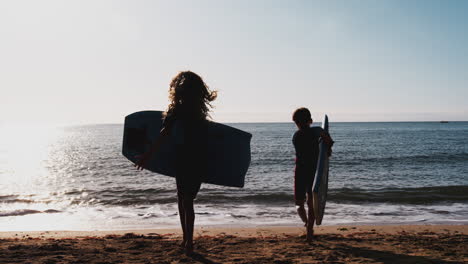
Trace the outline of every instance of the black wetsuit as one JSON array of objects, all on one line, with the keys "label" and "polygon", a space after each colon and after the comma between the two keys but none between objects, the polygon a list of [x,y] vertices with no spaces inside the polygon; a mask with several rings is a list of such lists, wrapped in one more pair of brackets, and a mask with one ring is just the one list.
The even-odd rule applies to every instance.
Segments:
[{"label": "black wetsuit", "polygon": [[306,197],[306,193],[310,195],[312,194],[312,186],[314,181],[319,151],[319,141],[321,134],[325,131],[320,127],[310,127],[296,131],[292,139],[296,154],[296,161],[294,183],[294,196],[297,205],[303,204]]}]

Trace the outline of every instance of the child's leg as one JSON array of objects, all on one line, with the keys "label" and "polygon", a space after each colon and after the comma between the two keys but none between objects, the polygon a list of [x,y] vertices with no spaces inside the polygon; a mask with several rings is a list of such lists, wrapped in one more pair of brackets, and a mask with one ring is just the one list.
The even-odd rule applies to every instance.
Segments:
[{"label": "child's leg", "polygon": [[186,243],[185,246],[186,253],[189,254],[193,252],[193,241],[194,225],[195,217],[193,199],[188,198],[183,200],[183,205],[185,212],[185,231],[184,229]]},{"label": "child's leg", "polygon": [[313,207],[313,199],[311,194],[308,194],[307,204],[308,206],[308,213],[307,232],[307,241],[310,242],[312,241],[313,233],[313,228],[315,220],[315,217]]},{"label": "child's leg", "polygon": [[[194,200],[201,186],[201,182],[197,176],[191,176],[187,171],[183,170],[177,175],[176,180],[179,203],[179,207],[182,227],[184,235],[183,247],[184,247],[186,254],[191,254],[193,251],[193,243],[194,223],[195,219],[194,206]],[[184,169],[187,168],[194,166],[187,166],[186,164],[182,164]]]},{"label": "child's leg", "polygon": [[297,210],[298,214],[303,222],[305,223],[303,224],[307,224],[308,221],[306,211],[304,205],[304,201],[301,202],[303,203],[300,203],[296,202]]},{"label": "child's leg", "polygon": [[306,225],[307,223],[307,215],[304,207],[306,196],[306,190],[304,180],[302,176],[301,178],[299,172],[296,167],[294,179],[294,195],[295,203],[297,207],[297,212],[301,219]]},{"label": "child's leg", "polygon": [[187,241],[186,230],[186,215],[184,205],[182,198],[178,197],[178,205],[179,215],[183,233],[183,240],[181,244],[181,247],[185,247]]}]

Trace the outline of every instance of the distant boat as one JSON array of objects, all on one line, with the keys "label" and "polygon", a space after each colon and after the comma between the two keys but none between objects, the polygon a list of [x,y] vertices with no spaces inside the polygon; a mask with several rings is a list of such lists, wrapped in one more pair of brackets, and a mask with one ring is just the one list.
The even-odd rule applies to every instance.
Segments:
[{"label": "distant boat", "polygon": [[440,121],[440,123],[449,123],[449,121]]}]

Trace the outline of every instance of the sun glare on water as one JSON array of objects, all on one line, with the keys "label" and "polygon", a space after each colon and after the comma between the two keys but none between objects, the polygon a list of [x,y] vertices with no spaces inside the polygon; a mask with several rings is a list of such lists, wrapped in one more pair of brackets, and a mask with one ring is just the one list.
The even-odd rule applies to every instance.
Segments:
[{"label": "sun glare on water", "polygon": [[[50,208],[57,208],[58,203],[70,203],[65,201],[52,197],[57,194],[57,183],[61,180],[57,174],[50,171],[56,159],[62,158],[58,155],[51,156],[59,143],[59,139],[63,136],[63,128],[52,126],[30,125],[15,125],[1,125],[0,150],[0,217],[4,231],[13,230],[43,230],[52,229],[65,223],[58,223],[57,218],[61,218],[58,214],[54,214],[55,210]],[[15,215],[24,215],[19,218]]]},{"label": "sun glare on water", "polygon": [[50,148],[59,135],[59,128],[48,126],[38,126],[15,125],[2,127],[2,136],[0,139],[0,185],[5,189],[9,190],[8,193],[23,193],[29,188],[34,188],[35,184],[42,182],[49,176],[45,164],[48,158]]}]

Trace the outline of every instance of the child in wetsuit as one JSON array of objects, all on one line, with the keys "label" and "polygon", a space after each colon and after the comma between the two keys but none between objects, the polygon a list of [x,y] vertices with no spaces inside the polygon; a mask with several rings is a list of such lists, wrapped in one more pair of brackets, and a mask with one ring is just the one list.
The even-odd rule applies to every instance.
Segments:
[{"label": "child in wetsuit", "polygon": [[[292,139],[296,154],[296,161],[294,181],[294,193],[295,203],[297,207],[297,211],[302,221],[305,223],[307,231],[307,241],[312,241],[313,231],[313,227],[315,219],[313,207],[312,192],[312,186],[314,181],[318,158],[319,150],[319,140],[325,140],[328,144],[330,146],[329,155],[331,155],[331,147],[333,142],[328,133],[327,133],[320,127],[310,127],[313,121],[310,112],[307,108],[298,108],[293,114],[292,118],[298,129],[294,134]],[[307,215],[304,206],[307,193],[308,214]]]},{"label": "child in wetsuit", "polygon": [[144,154],[136,165],[138,169],[142,169],[153,153],[155,153],[163,141],[167,140],[168,136],[171,135],[175,137],[176,147],[176,181],[178,201],[178,205],[180,220],[183,232],[183,240],[181,245],[185,250],[186,254],[191,254],[193,251],[193,233],[195,216],[194,209],[194,200],[200,188],[202,179],[206,172],[206,160],[207,120],[211,100],[215,100],[217,96],[217,92],[209,89],[200,76],[190,71],[185,71],[178,74],[174,77],[170,84],[169,95],[170,103],[164,117],[163,126],[159,137],[148,152]]}]

